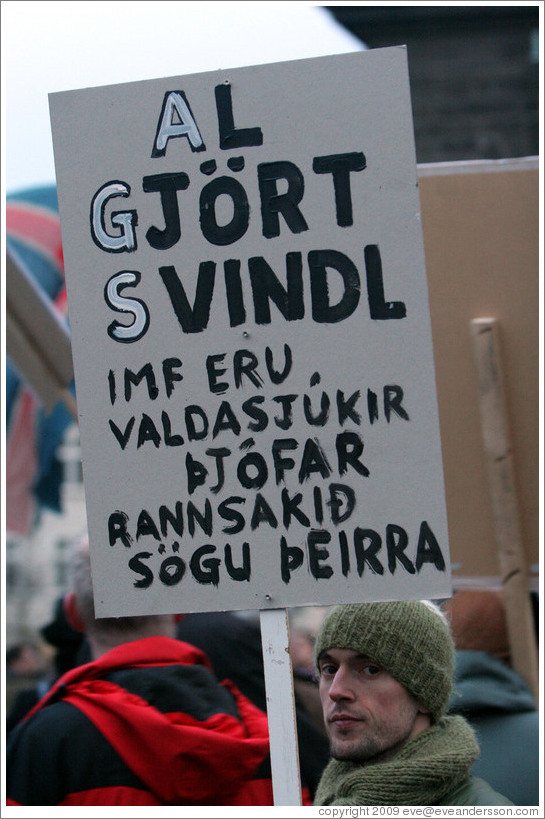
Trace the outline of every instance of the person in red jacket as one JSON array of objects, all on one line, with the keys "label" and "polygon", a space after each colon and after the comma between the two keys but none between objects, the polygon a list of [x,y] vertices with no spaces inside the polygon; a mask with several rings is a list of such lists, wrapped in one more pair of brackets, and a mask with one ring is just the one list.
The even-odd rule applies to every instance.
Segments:
[{"label": "person in red jacket", "polygon": [[7,805],[108,805],[246,805],[273,805],[267,717],[228,681],[220,683],[213,674],[207,656],[193,645],[174,639],[176,619],[174,615],[95,619],[88,546],[80,546],[74,555],[72,591],[65,597],[70,622],[85,630],[93,660],[64,674],[10,735],[6,753]]}]

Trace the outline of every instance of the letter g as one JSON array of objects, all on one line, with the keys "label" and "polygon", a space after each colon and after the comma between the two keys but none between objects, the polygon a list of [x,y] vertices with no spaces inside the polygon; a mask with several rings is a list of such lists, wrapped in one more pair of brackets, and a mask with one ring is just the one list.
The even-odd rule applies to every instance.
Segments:
[{"label": "letter g", "polygon": [[93,198],[91,205],[90,221],[91,233],[94,242],[103,250],[113,253],[135,251],[137,246],[134,228],[137,224],[137,214],[136,210],[113,212],[110,217],[111,224],[121,229],[119,233],[111,234],[106,230],[105,213],[106,206],[110,199],[120,196],[126,197],[130,196],[130,187],[125,182],[111,181],[100,188]]}]

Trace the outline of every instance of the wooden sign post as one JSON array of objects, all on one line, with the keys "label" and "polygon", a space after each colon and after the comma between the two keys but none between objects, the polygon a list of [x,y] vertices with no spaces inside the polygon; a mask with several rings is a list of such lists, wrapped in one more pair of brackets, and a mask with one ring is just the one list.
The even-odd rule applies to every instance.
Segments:
[{"label": "wooden sign post", "polygon": [[289,652],[289,627],[287,610],[277,610],[261,611],[260,616],[270,741],[274,801],[276,805],[290,806],[302,804],[297,737],[295,703],[291,660]]},{"label": "wooden sign post", "polygon": [[[293,720],[279,717],[287,703],[275,675],[290,668],[286,634],[278,625],[279,612],[291,606],[450,596],[451,579],[433,355],[419,204],[406,51],[396,48],[51,94],[50,101],[97,616],[116,616],[241,609],[261,610],[272,735],[280,725],[283,749],[292,761],[296,744]],[[294,804],[296,787],[277,785],[283,774],[276,774],[275,798]]]},{"label": "wooden sign post", "polygon": [[501,573],[505,605],[507,630],[513,667],[525,680],[538,703],[539,697],[538,655],[528,587],[528,574],[521,534],[513,452],[505,394],[502,358],[500,350],[500,331],[498,321],[493,318],[479,318],[472,321],[470,327],[478,379],[479,395],[483,442],[486,454],[498,557]]}]

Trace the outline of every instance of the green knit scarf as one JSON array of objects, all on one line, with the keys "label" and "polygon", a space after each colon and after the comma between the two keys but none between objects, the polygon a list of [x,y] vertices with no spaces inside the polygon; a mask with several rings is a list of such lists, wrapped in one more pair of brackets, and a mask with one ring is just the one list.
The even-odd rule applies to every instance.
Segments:
[{"label": "green knit scarf", "polygon": [[315,796],[314,805],[391,805],[395,806],[410,805],[424,806],[437,804],[468,777],[473,763],[478,755],[479,749],[473,730],[461,716],[444,717],[408,742],[393,756],[383,762],[360,763],[347,761],[331,760],[324,771]]}]

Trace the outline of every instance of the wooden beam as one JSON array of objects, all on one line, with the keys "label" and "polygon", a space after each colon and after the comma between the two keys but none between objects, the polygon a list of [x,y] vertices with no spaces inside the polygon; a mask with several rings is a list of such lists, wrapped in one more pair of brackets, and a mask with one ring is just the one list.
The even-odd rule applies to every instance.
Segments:
[{"label": "wooden beam", "polygon": [[524,551],[521,534],[515,476],[515,468],[511,444],[505,394],[503,369],[500,351],[499,324],[496,318],[480,318],[473,320],[470,324],[478,381],[482,434],[487,461],[497,552],[503,587],[512,666],[525,680],[532,692],[537,704],[539,700],[539,686],[537,646],[529,592],[527,560]]},{"label": "wooden beam", "polygon": [[266,690],[267,710],[269,729],[274,802],[275,806],[298,806],[302,805],[294,692],[291,659],[289,652],[289,630],[287,609],[260,610],[261,631]]}]

